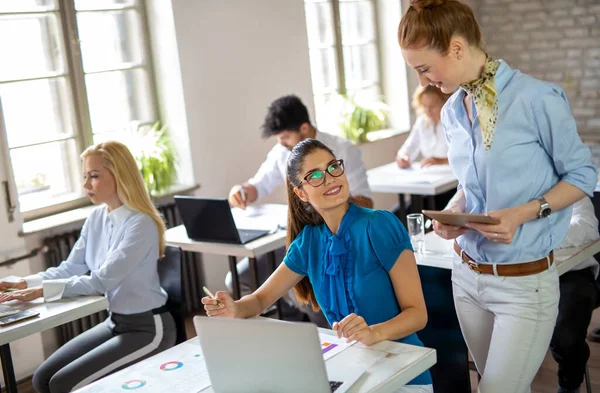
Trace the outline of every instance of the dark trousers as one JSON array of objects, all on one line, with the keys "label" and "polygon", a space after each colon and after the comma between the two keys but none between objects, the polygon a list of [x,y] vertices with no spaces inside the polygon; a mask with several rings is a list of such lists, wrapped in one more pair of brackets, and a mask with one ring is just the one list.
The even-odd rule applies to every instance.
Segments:
[{"label": "dark trousers", "polygon": [[559,386],[568,389],[574,389],[580,386],[583,381],[586,364],[590,354],[590,350],[586,341],[587,329],[590,323],[593,310],[595,309],[597,297],[597,287],[592,268],[587,268],[582,270],[569,271],[560,277],[560,291],[559,312],[550,347],[554,359],[558,364],[558,376]]}]

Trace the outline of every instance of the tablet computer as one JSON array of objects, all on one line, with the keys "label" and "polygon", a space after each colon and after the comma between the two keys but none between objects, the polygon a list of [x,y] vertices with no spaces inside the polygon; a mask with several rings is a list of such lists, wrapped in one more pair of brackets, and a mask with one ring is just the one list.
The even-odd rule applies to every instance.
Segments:
[{"label": "tablet computer", "polygon": [[26,319],[38,316],[40,312],[28,311],[24,311],[19,313],[5,317],[0,319],[0,326],[4,326],[10,324]]},{"label": "tablet computer", "polygon": [[478,214],[464,213],[445,211],[423,210],[423,214],[442,223],[442,224],[458,226],[461,227],[465,227],[467,223],[499,224],[499,221],[493,218],[486,214]]}]

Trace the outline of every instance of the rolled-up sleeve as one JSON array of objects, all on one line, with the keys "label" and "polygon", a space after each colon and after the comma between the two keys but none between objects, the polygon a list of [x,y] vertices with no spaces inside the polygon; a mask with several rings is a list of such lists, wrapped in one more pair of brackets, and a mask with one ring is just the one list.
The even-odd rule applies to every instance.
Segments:
[{"label": "rolled-up sleeve", "polygon": [[591,197],[597,184],[597,171],[591,161],[591,153],[589,147],[583,143],[577,131],[576,122],[572,115],[564,91],[554,86],[552,90],[534,100],[535,119],[540,133],[541,144],[553,160],[555,170],[562,180],[580,189]]}]

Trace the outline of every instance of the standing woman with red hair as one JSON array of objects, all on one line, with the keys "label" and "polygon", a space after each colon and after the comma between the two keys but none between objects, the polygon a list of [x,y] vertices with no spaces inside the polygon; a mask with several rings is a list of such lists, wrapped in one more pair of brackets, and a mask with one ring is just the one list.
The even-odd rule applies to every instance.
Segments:
[{"label": "standing woman with red hair", "polygon": [[589,149],[581,142],[564,91],[557,86],[541,81],[512,68],[502,60],[493,59],[484,51],[482,34],[470,7],[457,0],[413,0],[399,26],[399,41],[406,63],[416,71],[421,85],[435,85],[446,93],[453,93],[442,110],[441,120],[449,143],[449,162],[459,181],[458,192],[448,206],[448,210],[472,213],[489,213],[499,224],[468,224],[468,228],[459,228],[434,222],[435,233],[446,239],[455,239],[454,249],[456,253],[452,277],[455,306],[463,334],[482,378],[477,391],[484,393],[527,392],[548,348],[558,312],[558,276],[551,251],[562,242],[568,229],[572,204],[593,192],[597,180]]}]

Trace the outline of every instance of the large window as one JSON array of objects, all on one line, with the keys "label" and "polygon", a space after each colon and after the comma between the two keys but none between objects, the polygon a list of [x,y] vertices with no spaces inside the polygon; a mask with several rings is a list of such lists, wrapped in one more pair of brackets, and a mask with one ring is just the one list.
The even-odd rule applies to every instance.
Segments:
[{"label": "large window", "polygon": [[317,124],[330,124],[331,120],[326,116],[333,111],[328,109],[332,97],[337,93],[363,100],[381,100],[382,90],[380,80],[380,67],[377,34],[377,18],[374,0],[305,0],[305,6],[312,78]]},{"label": "large window", "polygon": [[25,217],[37,215],[81,202],[83,197],[81,165],[79,155],[88,145],[108,139],[122,139],[136,124],[150,122],[157,118],[155,94],[152,83],[144,11],[139,0],[0,0],[0,54],[0,94],[7,134],[8,146],[21,207]]}]

